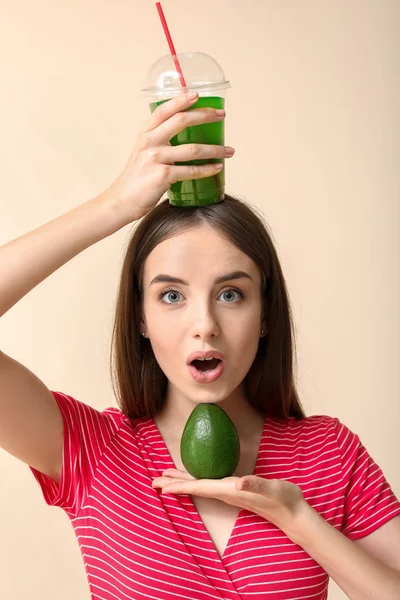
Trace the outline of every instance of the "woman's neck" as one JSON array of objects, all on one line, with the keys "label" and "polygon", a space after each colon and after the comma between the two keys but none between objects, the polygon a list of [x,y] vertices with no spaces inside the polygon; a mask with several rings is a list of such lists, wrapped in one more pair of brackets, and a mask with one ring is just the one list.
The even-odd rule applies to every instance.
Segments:
[{"label": "woman's neck", "polygon": [[[223,401],[215,403],[225,411],[232,421],[238,433],[241,445],[251,444],[258,439],[263,427],[265,415],[248,402],[242,395],[236,395],[236,397],[231,396],[227,399]],[[165,402],[161,410],[155,415],[154,420],[159,430],[165,434],[171,441],[180,442],[186,422],[194,409],[198,404],[182,398],[173,399],[168,393]]]}]

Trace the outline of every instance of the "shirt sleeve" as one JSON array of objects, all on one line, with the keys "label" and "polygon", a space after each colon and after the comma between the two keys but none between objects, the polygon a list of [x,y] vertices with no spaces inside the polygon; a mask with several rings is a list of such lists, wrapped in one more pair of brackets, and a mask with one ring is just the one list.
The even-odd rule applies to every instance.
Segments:
[{"label": "shirt sleeve", "polygon": [[335,428],[341,459],[344,484],[344,517],[341,532],[353,541],[368,535],[396,516],[400,514],[400,502],[394,494],[381,469],[374,461],[360,440],[359,436],[346,427],[339,419],[334,418]]},{"label": "shirt sleeve", "polygon": [[29,467],[40,486],[46,503],[50,506],[61,507],[72,518],[78,515],[89,494],[99,461],[103,453],[120,427],[115,410],[111,409],[109,414],[100,412],[92,407],[62,393],[51,391],[60,409],[64,425],[63,442],[63,454],[61,478],[59,485],[51,478],[29,465]]}]

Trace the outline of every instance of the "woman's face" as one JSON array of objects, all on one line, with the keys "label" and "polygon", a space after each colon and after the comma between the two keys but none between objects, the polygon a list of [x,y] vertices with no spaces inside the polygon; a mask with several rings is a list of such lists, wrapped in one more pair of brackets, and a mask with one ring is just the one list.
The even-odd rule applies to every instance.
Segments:
[{"label": "woman's face", "polygon": [[[169,395],[173,391],[197,402],[215,402],[228,398],[240,385],[250,368],[256,355],[263,323],[260,287],[261,278],[257,265],[245,254],[221,236],[211,226],[203,225],[163,241],[149,255],[144,266],[143,283],[144,296],[141,329],[150,341],[156,360],[169,381]],[[195,351],[211,350],[222,352],[225,356],[225,369],[220,378],[211,383],[200,383],[193,379],[186,364],[188,355]],[[215,278],[241,270],[249,276],[215,283]],[[152,281],[162,275],[180,279],[187,283]]]}]

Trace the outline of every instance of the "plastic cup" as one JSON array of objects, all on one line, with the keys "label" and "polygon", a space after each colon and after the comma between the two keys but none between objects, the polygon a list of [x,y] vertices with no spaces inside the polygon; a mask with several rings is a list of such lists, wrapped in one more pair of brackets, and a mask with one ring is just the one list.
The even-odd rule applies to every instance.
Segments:
[{"label": "plastic cup", "polygon": [[[171,54],[162,57],[154,63],[148,73],[145,86],[142,90],[142,95],[150,98],[149,106],[152,113],[161,104],[187,91],[196,91],[199,96],[198,101],[187,110],[203,107],[210,107],[216,109],[224,109],[226,92],[230,85],[217,61],[209,55],[199,52],[177,54],[187,87],[182,87],[180,80],[179,73],[176,68]],[[225,195],[225,159],[216,158],[174,163],[178,165],[201,165],[209,163],[220,163],[224,165],[221,171],[213,176],[199,179],[174,182],[168,191],[168,197],[170,204],[183,207],[191,207],[215,204],[223,200]],[[188,127],[170,140],[172,146],[189,143],[225,145],[225,120],[213,123],[209,123]]]}]

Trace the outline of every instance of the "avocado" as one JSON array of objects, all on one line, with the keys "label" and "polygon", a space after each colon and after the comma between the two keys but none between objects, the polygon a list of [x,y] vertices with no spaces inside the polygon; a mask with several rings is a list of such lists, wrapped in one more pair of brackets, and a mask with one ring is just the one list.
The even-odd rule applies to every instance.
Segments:
[{"label": "avocado", "polygon": [[232,421],[225,411],[214,403],[201,403],[194,408],[185,425],[180,445],[181,460],[187,471],[194,477],[200,479],[219,479],[230,476],[234,473],[240,458],[240,440],[236,429]]}]

